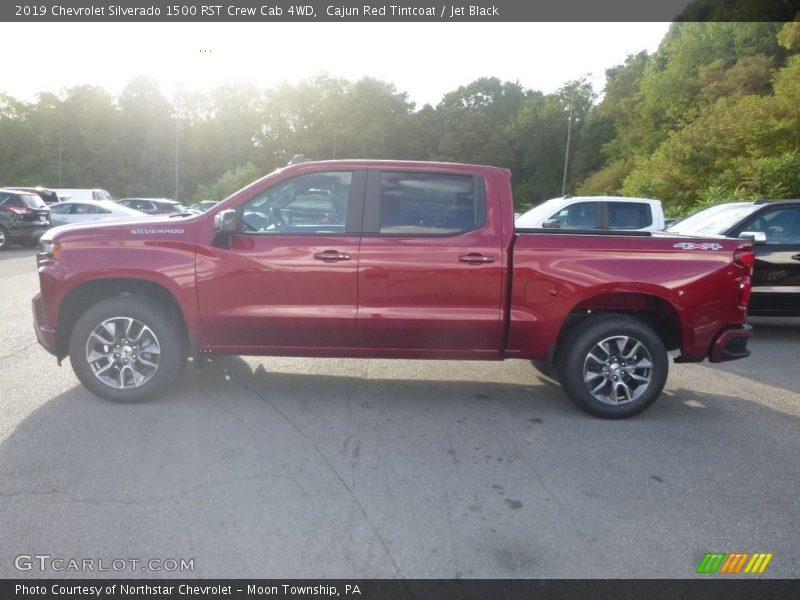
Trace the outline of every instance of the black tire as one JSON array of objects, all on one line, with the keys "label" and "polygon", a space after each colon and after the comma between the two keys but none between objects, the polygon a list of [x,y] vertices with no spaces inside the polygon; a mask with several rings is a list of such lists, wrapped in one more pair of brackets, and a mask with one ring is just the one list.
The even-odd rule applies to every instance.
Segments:
[{"label": "black tire", "polygon": [[[138,296],[124,295],[103,300],[87,309],[76,322],[70,335],[69,346],[70,362],[75,373],[84,386],[98,397],[115,402],[140,402],[161,394],[174,380],[186,363],[187,351],[183,330],[174,324],[175,317],[170,310],[152,300]],[[90,363],[90,356],[100,356]],[[137,374],[142,380],[136,380]]]},{"label": "black tire", "polygon": [[5,227],[0,226],[0,250],[5,250],[9,248],[11,244],[11,239],[10,234]]},{"label": "black tire", "polygon": [[531,363],[538,373],[554,381],[558,381],[558,372],[556,366],[547,360],[540,360],[536,359],[531,361]]},{"label": "black tire", "polygon": [[574,327],[562,342],[557,365],[560,382],[566,393],[577,406],[589,414],[602,418],[619,419],[631,417],[642,412],[654,403],[661,393],[666,382],[668,371],[668,357],[662,341],[652,328],[639,320],[625,315],[608,314],[589,317]]}]

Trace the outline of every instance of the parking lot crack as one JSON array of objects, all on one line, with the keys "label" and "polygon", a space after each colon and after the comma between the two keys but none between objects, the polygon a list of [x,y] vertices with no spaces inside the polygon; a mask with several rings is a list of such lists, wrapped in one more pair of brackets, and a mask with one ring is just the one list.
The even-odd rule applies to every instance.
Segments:
[{"label": "parking lot crack", "polygon": [[54,489],[49,490],[23,490],[12,492],[0,492],[0,498],[5,499],[28,495],[37,496],[60,495],[70,495],[66,492]]},{"label": "parking lot crack", "polygon": [[263,401],[278,414],[308,443],[321,459],[325,465],[335,477],[351,498],[369,528],[380,544],[391,564],[397,577],[402,577],[400,569],[390,550],[387,542],[370,518],[366,510],[351,487],[338,471],[324,452],[319,447],[287,414],[263,395],[238,379],[233,377],[230,379]]},{"label": "parking lot crack", "polygon": [[15,357],[38,344],[34,341],[10,353],[4,355],[0,355],[0,362],[5,360],[11,358]]}]

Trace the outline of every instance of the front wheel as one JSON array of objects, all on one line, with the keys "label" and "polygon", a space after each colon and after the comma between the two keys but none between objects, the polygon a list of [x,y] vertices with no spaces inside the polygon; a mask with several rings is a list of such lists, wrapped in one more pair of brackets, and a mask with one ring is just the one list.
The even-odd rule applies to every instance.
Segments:
[{"label": "front wheel", "polygon": [[136,402],[150,398],[162,392],[174,379],[185,363],[186,353],[182,332],[171,323],[169,312],[155,302],[137,296],[119,296],[104,300],[91,307],[78,319],[70,335],[69,352],[72,368],[84,386],[97,396],[114,402]]},{"label": "front wheel", "polygon": [[597,315],[589,318],[575,327],[562,343],[563,350],[558,363],[559,378],[563,387],[570,398],[579,408],[595,416],[616,419],[631,417],[643,411],[653,404],[661,393],[666,381],[668,370],[668,358],[662,340],[649,326],[637,319],[624,315]]}]

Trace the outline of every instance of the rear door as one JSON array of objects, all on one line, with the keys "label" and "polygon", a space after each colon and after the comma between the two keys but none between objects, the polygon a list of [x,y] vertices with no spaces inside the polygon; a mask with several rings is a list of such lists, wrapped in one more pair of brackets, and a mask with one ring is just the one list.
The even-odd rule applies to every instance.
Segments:
[{"label": "rear door", "polygon": [[389,167],[369,169],[363,233],[360,248],[358,330],[360,345],[368,349],[403,350],[408,356],[416,356],[497,352],[501,345],[503,260],[499,208],[488,205],[485,178],[464,172],[425,171]]},{"label": "rear door", "polygon": [[755,246],[756,258],[753,277],[753,291],[750,304],[750,312],[762,314],[787,314],[800,315],[800,206],[785,206],[775,205],[758,212],[733,230],[730,235],[737,237],[743,232],[764,232],[767,244]]},{"label": "rear door", "polygon": [[258,350],[268,353],[274,348],[276,353],[318,353],[320,348],[330,349],[330,354],[343,353],[358,346],[356,322],[360,231],[366,170],[343,169],[301,174],[278,182],[238,206],[240,229],[232,238],[229,248],[209,247],[198,253],[197,271],[198,293],[204,330],[211,346]]}]

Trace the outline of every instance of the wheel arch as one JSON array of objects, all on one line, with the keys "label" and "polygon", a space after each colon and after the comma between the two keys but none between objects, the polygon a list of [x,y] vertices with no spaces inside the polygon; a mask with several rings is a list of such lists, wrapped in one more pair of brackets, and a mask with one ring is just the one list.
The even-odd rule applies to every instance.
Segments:
[{"label": "wheel arch", "polygon": [[555,349],[556,354],[563,341],[573,329],[588,317],[598,314],[623,314],[638,319],[653,329],[660,338],[668,351],[682,348],[683,339],[683,324],[679,311],[675,305],[661,296],[644,292],[627,291],[600,294],[584,299],[571,309],[559,332]]},{"label": "wheel arch", "polygon": [[117,296],[130,295],[142,296],[163,306],[170,314],[188,341],[189,331],[179,302],[173,292],[164,286],[150,280],[127,277],[88,280],[81,283],[69,291],[60,305],[56,338],[56,349],[59,359],[68,354],[69,339],[74,325],[83,313],[91,306],[103,300]]}]

